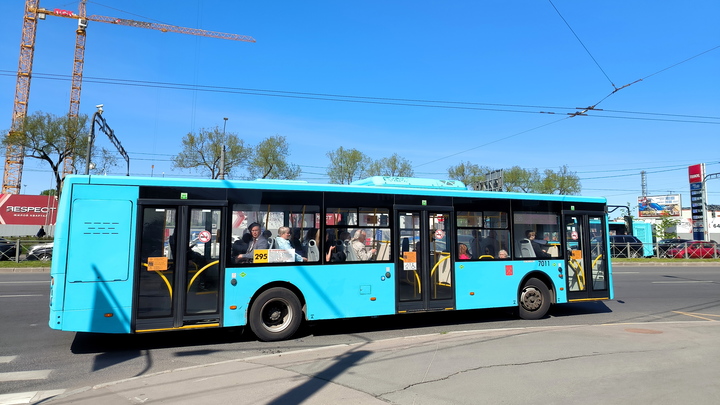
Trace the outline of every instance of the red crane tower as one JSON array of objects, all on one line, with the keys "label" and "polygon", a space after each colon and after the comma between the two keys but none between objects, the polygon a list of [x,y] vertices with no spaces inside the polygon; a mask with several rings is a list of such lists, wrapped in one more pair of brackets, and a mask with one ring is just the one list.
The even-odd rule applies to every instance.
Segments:
[{"label": "red crane tower", "polygon": [[[85,45],[86,29],[88,21],[92,21],[159,30],[163,32],[171,32],[247,42],[256,42],[253,38],[248,36],[210,31],[176,26],[95,15],[86,16],[85,0],[80,0],[78,14],[66,10],[56,9],[51,10],[39,8],[39,0],[26,0],[21,42],[19,63],[12,120],[11,131],[16,131],[20,129],[27,114],[37,23],[37,19],[45,19],[47,15],[77,19],[76,41],[71,88],[69,116],[77,117],[79,112]],[[19,194],[21,187],[22,171],[24,160],[24,148],[18,145],[7,147],[2,190],[2,194]],[[64,161],[64,174],[72,172],[72,156]]]}]

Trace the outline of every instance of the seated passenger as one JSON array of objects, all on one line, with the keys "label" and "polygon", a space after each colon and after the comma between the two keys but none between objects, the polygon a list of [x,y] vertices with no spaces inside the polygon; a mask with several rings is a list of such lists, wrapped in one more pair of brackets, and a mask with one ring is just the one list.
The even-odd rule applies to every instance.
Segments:
[{"label": "seated passenger", "polygon": [[352,253],[357,261],[367,261],[371,259],[377,250],[375,248],[368,250],[367,251],[365,243],[367,237],[365,232],[361,228],[355,231],[354,236],[351,241],[350,246]]},{"label": "seated passenger", "polygon": [[248,232],[251,236],[251,240],[249,241],[246,253],[241,254],[236,257],[236,262],[241,263],[239,262],[251,263],[253,262],[254,252],[256,249],[260,250],[269,248],[269,244],[267,239],[261,235],[261,229],[260,224],[255,222],[248,226]]},{"label": "seated passenger", "polygon": [[463,243],[459,243],[458,248],[458,258],[462,260],[468,260],[472,259],[468,251],[468,249],[467,245]]},{"label": "seated passenger", "polygon": [[531,242],[532,248],[535,253],[535,256],[539,258],[547,258],[552,257],[539,243],[535,241],[536,233],[530,229],[525,232],[527,239]]},{"label": "seated passenger", "polygon": [[275,248],[283,250],[294,250],[294,256],[296,262],[300,262],[307,261],[307,258],[302,256],[295,251],[292,245],[290,241],[291,237],[290,228],[282,226],[278,230],[278,236],[276,237]]},{"label": "seated passenger", "polygon": [[339,241],[336,242],[333,230],[326,230],[325,247],[325,262],[341,262],[346,260],[346,255],[342,243]]},{"label": "seated passenger", "polygon": [[506,250],[502,249],[498,252],[498,258],[502,259],[506,259],[508,258],[508,254]]}]

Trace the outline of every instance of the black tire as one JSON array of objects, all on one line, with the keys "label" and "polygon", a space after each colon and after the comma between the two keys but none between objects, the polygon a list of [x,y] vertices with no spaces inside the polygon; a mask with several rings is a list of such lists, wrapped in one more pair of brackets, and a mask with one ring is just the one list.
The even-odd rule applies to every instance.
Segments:
[{"label": "black tire", "polygon": [[47,253],[43,253],[38,256],[38,260],[41,261],[50,261],[52,257],[51,255]]},{"label": "black tire", "polygon": [[550,293],[548,288],[545,283],[535,278],[529,278],[521,290],[519,296],[519,315],[522,319],[531,320],[540,319],[546,315],[550,306]]},{"label": "black tire", "polygon": [[298,329],[302,320],[302,311],[300,302],[296,295],[285,288],[275,287],[265,291],[258,296],[250,310],[249,317],[249,323],[252,330],[259,339],[263,341],[277,341],[290,338]]}]

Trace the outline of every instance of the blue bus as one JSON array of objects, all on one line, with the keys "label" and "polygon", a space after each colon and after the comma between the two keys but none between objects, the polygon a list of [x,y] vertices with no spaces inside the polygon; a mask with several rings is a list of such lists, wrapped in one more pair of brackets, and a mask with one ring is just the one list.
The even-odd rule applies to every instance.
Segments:
[{"label": "blue bus", "polygon": [[315,184],[298,181],[247,181],[96,176],[66,176],[59,205],[52,262],[49,326],[58,330],[117,334],[248,326],[261,341],[290,339],[303,321],[378,316],[428,311],[447,311],[516,306],[522,319],[544,318],[551,304],[613,298],[611,267],[607,254],[608,232],[605,198],[470,191],[461,182],[397,177],[372,177],[349,185]]}]

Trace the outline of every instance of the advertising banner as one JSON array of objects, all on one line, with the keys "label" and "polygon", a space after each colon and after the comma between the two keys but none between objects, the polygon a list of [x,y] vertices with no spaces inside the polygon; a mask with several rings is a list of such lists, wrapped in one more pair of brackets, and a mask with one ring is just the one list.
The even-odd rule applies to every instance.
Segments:
[{"label": "advertising banner", "polygon": [[12,194],[0,194],[0,224],[7,225],[54,225],[56,220],[57,202],[55,196],[22,195]]},{"label": "advertising banner", "polygon": [[677,217],[681,216],[681,211],[682,207],[680,194],[674,194],[676,195],[652,196],[642,196],[638,197],[638,205],[639,217],[651,217],[670,216]]}]

